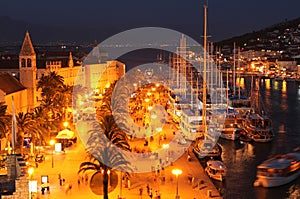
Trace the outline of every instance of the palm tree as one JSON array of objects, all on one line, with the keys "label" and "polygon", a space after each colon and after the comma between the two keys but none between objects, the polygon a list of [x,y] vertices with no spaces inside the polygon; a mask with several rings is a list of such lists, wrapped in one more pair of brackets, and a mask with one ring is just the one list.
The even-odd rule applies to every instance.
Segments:
[{"label": "palm tree", "polygon": [[[0,139],[5,138],[7,138],[8,140],[10,133],[9,135],[9,130],[8,130],[11,126],[11,116],[6,114],[7,105],[3,104],[5,103],[0,103]],[[1,146],[0,148],[2,148]]]},{"label": "palm tree", "polygon": [[[71,106],[72,98],[72,92],[73,88],[72,86],[64,85],[60,87],[60,88],[55,94],[53,98],[53,104],[57,109],[59,113],[63,113],[61,114],[61,117],[66,113],[67,108]],[[58,119],[64,119],[62,118],[60,118]]]},{"label": "palm tree", "polygon": [[54,96],[57,91],[64,85],[64,81],[63,77],[57,74],[55,73],[57,72],[50,72],[50,74],[46,76],[44,76],[38,81],[37,88],[40,89],[41,87],[42,91],[42,97],[50,98]]},{"label": "palm tree", "polygon": [[59,75],[54,72],[50,72],[50,74],[41,78],[38,83],[37,88],[41,90],[42,94],[41,92],[42,97],[41,106],[45,111],[46,114],[48,114],[48,119],[53,121],[57,128],[60,128],[61,122],[63,119],[63,117],[72,100],[72,86],[70,86],[64,85],[64,81],[63,77]]},{"label": "palm tree", "polygon": [[4,105],[4,103],[0,103],[0,138],[2,138],[6,137],[7,131],[7,130],[9,127],[11,123],[10,118],[12,117],[6,114],[7,105]]},{"label": "palm tree", "polygon": [[[88,161],[81,163],[79,168],[78,175],[83,174],[91,170],[93,173],[100,172],[103,174],[103,199],[108,199],[108,171],[117,170],[121,170],[132,171],[129,165],[129,163],[125,158],[123,154],[110,142],[105,143],[105,139],[103,134],[96,133],[93,131],[87,143],[89,147],[86,149],[89,153],[88,157]],[[118,146],[121,146],[121,143],[118,143]],[[116,142],[119,139],[115,139]]]},{"label": "palm tree", "polygon": [[46,137],[50,138],[49,136],[50,131],[48,130],[53,128],[49,121],[49,115],[44,110],[42,106],[39,106],[34,108],[32,116],[34,121],[36,122],[37,128],[39,128],[41,132],[41,139],[38,140],[40,145],[45,143],[45,138],[48,138]]},{"label": "palm tree", "polygon": [[123,132],[115,121],[113,116],[106,114],[108,115],[100,116],[98,115],[97,114],[99,123],[98,122],[94,122],[93,125],[93,129],[89,132],[93,137],[93,135],[101,133],[102,134],[113,144],[118,147],[124,150],[129,151],[131,150],[130,146],[128,142],[128,138],[125,132]]},{"label": "palm tree", "polygon": [[[108,176],[107,171],[111,169],[116,169],[121,170],[132,171],[129,165],[129,163],[125,158],[123,154],[119,150],[131,151],[127,136],[124,130],[124,124],[122,120],[116,121],[113,115],[113,111],[112,107],[119,103],[123,103],[124,95],[118,95],[112,102],[111,100],[115,84],[114,82],[110,87],[106,89],[99,107],[96,110],[97,116],[97,120],[93,124],[93,128],[89,132],[89,138],[87,142],[87,150],[89,154],[89,160],[91,161],[83,162],[80,166],[78,173],[85,172],[89,170],[98,171],[101,169],[103,170],[103,198],[108,199]],[[118,111],[122,111],[120,108]]]},{"label": "palm tree", "polygon": [[18,146],[17,146],[21,154],[23,154],[24,139],[26,135],[27,136],[32,138],[32,142],[34,143],[36,139],[41,139],[43,133],[40,128],[39,129],[37,123],[34,119],[34,118],[31,113],[28,112],[24,114],[23,112],[19,112],[16,116],[17,126],[18,131],[17,134],[17,138]]}]

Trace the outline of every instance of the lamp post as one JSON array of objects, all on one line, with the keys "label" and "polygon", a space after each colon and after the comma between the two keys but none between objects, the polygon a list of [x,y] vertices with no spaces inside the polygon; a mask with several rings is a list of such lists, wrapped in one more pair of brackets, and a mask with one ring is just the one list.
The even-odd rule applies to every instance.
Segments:
[{"label": "lamp post", "polygon": [[178,179],[179,175],[183,174],[182,173],[182,170],[178,169],[173,169],[172,172],[173,175],[175,175],[177,180],[176,193],[175,199],[180,199],[180,197],[178,193]]},{"label": "lamp post", "polygon": [[29,167],[31,168],[28,168],[29,180],[29,186],[30,198],[32,199],[32,194],[33,190],[31,189],[33,189],[32,185],[33,187],[32,182],[33,184],[32,180],[32,176],[34,172],[34,168],[33,167]]},{"label": "lamp post", "polygon": [[55,140],[51,140],[50,143],[50,144],[52,147],[52,168],[54,168],[54,162],[53,158],[54,154],[54,150],[53,147],[55,143]]}]

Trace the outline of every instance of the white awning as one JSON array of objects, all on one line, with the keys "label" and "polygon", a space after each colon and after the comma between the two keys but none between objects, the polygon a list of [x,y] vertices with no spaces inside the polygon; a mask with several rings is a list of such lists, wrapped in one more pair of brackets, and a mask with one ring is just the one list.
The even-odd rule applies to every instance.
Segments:
[{"label": "white awning", "polygon": [[56,139],[71,139],[75,138],[75,133],[72,131],[68,129],[63,129],[65,130],[60,131],[56,137]]}]

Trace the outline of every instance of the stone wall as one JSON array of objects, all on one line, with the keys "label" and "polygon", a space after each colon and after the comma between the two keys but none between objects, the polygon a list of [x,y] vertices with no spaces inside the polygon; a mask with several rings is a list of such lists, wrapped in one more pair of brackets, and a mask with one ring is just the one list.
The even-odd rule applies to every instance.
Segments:
[{"label": "stone wall", "polygon": [[29,198],[29,183],[28,176],[23,176],[18,179],[15,180],[16,186],[16,192],[13,193],[13,195],[6,196],[2,196],[2,199],[25,199]]}]

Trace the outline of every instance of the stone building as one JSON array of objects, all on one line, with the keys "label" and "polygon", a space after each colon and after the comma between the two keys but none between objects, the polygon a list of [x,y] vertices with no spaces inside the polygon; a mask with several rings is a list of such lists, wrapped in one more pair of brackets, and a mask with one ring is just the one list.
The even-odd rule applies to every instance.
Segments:
[{"label": "stone building", "polygon": [[[6,55],[1,55],[0,60],[0,74],[7,73],[19,80],[21,86],[25,88],[22,98],[23,104],[16,104],[15,107],[17,111],[26,111],[38,106],[39,102],[41,99],[40,90],[37,90],[37,83],[41,77],[48,75],[51,72],[55,72],[64,78],[64,83],[71,86],[75,84],[78,84],[91,90],[98,90],[103,91],[105,87],[117,80],[125,74],[125,64],[122,63],[116,60],[108,60],[108,56],[104,59],[102,54],[100,52],[99,47],[96,46],[90,54],[81,54],[69,51],[61,50],[45,50],[43,51],[39,49],[36,51],[31,40],[28,30],[25,35],[24,40],[19,55],[12,54]],[[11,102],[7,98],[1,97],[1,90],[0,92],[0,102],[5,102],[8,106],[8,113],[11,109]],[[85,61],[86,57],[89,60]]]}]

